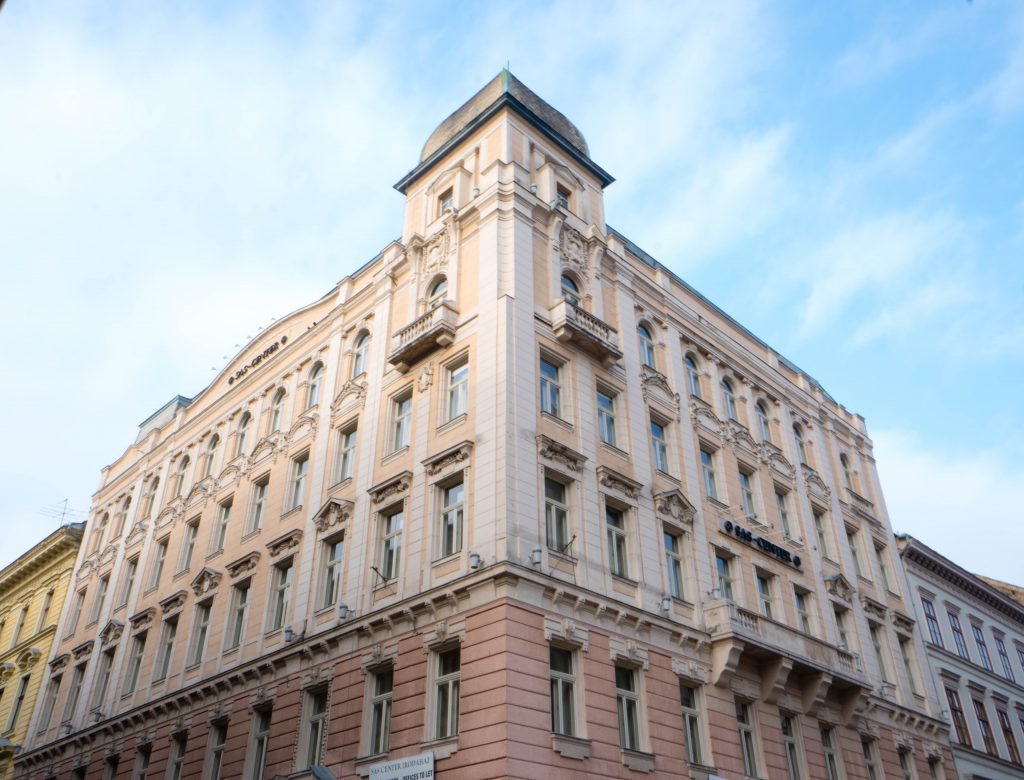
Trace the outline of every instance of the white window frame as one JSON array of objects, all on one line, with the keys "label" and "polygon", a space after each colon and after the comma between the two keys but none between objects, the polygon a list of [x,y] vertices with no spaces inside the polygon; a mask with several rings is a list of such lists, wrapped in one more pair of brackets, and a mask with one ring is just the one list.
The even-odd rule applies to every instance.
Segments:
[{"label": "white window frame", "polygon": [[[81,617],[87,595],[88,588],[84,587],[76,592],[71,611],[65,636],[70,636],[74,634],[77,629],[77,625]],[[1,627],[3,622],[0,622]]]},{"label": "white window frame", "polygon": [[756,706],[751,702],[736,698],[736,719],[741,750],[741,755],[747,777],[759,777],[759,769],[760,765],[758,743]]},{"label": "white window frame", "polygon": [[267,626],[267,631],[276,631],[284,628],[288,622],[295,565],[293,558],[287,558],[272,565],[272,583],[270,595],[270,606],[267,612],[268,621]]},{"label": "white window frame", "polygon": [[189,570],[191,565],[198,533],[200,519],[197,517],[185,524],[184,531],[184,538],[179,553],[178,565],[175,574],[179,574]]},{"label": "white window frame", "polygon": [[205,479],[213,474],[214,461],[220,442],[220,436],[215,433],[211,437],[205,451],[202,475],[202,479]]},{"label": "white window frame", "polygon": [[[617,394],[605,387],[598,387],[596,391],[596,403],[598,415],[598,430],[600,439],[603,443],[613,447],[617,447],[617,437],[615,409]],[[602,399],[606,399],[607,403],[603,403]]]},{"label": "white window frame", "polygon": [[[564,554],[571,541],[570,506],[570,485],[545,473],[544,480],[545,529],[546,547],[560,554]],[[561,496],[552,495],[552,491],[556,492],[561,491]]]},{"label": "white window frame", "polygon": [[380,548],[379,569],[384,585],[397,581],[401,571],[404,526],[404,505],[400,505],[380,514]]},{"label": "white window frame", "polygon": [[775,619],[775,593],[777,582],[777,576],[771,572],[761,569],[755,569],[755,580],[758,596],[759,612],[762,616],[771,620]]},{"label": "white window frame", "polygon": [[280,431],[284,416],[284,406],[287,395],[285,388],[279,388],[275,393],[271,402],[268,429],[268,435]]},{"label": "white window frame", "polygon": [[453,421],[468,414],[469,392],[469,379],[470,371],[468,358],[464,357],[449,365],[446,369],[445,406],[442,424]]},{"label": "white window frame", "polygon": [[167,774],[168,780],[181,780],[182,776],[185,755],[187,750],[187,735],[184,733],[175,734],[171,739],[171,749],[168,761],[168,767]]},{"label": "white window frame", "polygon": [[309,468],[309,451],[307,450],[294,458],[292,461],[289,502],[288,511],[292,511],[300,508],[303,504],[305,484],[307,479]]},{"label": "white window frame", "polygon": [[248,780],[263,780],[265,770],[268,747],[272,725],[272,710],[268,708],[255,710],[251,725],[250,764],[247,774]]},{"label": "white window frame", "polygon": [[438,559],[445,558],[460,553],[463,547],[463,535],[466,499],[465,492],[466,488],[464,478],[460,475],[458,479],[438,486],[439,501],[438,524],[438,550],[437,555]]},{"label": "white window frame", "polygon": [[718,491],[715,464],[715,452],[711,449],[701,445],[699,450],[702,474],[702,479],[706,497],[712,500],[718,500]]},{"label": "white window frame", "polygon": [[735,394],[733,390],[732,385],[728,378],[721,379],[721,386],[723,397],[726,416],[728,420],[738,421],[738,413]]},{"label": "white window frame", "polygon": [[672,473],[669,456],[668,433],[668,424],[661,418],[649,413],[649,426],[653,464],[656,470],[666,474]]},{"label": "white window frame", "polygon": [[253,482],[249,511],[246,521],[245,536],[262,530],[263,519],[266,513],[266,505],[269,492],[269,475],[266,475]]},{"label": "white window frame", "polygon": [[861,740],[862,754],[864,759],[868,777],[868,780],[880,780],[879,770],[880,762],[878,756],[876,740],[863,738]]},{"label": "white window frame", "polygon": [[[613,668],[616,698],[616,705],[620,748],[632,751],[640,751],[643,741],[641,710],[641,696],[639,670],[635,667],[616,663]],[[628,678],[630,687],[623,687],[622,683]]]},{"label": "white window frame", "polygon": [[321,541],[320,592],[319,609],[324,609],[335,606],[338,602],[341,592],[344,552],[344,533],[339,533]]},{"label": "white window frame", "polygon": [[[562,371],[564,363],[556,360],[546,354],[542,354],[539,361],[540,405],[541,412],[559,419],[567,419],[563,416],[562,399]],[[554,369],[553,376],[551,371],[546,371],[546,367]]]},{"label": "white window frame", "polygon": [[218,503],[217,508],[217,516],[213,534],[211,536],[210,554],[212,554],[223,551],[227,536],[233,502],[233,496]]},{"label": "white window frame", "polygon": [[369,682],[369,714],[370,718],[368,731],[369,739],[369,755],[386,754],[390,748],[391,714],[393,701],[394,679],[394,669],[391,665],[371,670]]},{"label": "white window frame", "polygon": [[[119,591],[116,608],[127,606],[138,572],[139,560],[139,556],[137,555],[126,560],[125,569]],[[45,610],[41,615],[41,622],[45,615]]]},{"label": "white window frame", "polygon": [[133,693],[137,688],[141,673],[148,633],[144,631],[133,636],[127,660],[124,684],[122,691],[122,695]]},{"label": "white window frame", "polygon": [[44,732],[50,728],[58,699],[63,678],[63,674],[55,674],[50,679],[48,683],[43,701],[38,728],[40,732]]},{"label": "white window frame", "polygon": [[14,730],[20,717],[29,684],[31,679],[31,674],[21,676],[19,681],[14,700],[13,700],[5,731],[10,731]]},{"label": "white window frame", "polygon": [[733,561],[732,557],[720,551],[715,551],[715,570],[717,587],[719,591],[720,597],[729,600],[735,600],[735,592],[734,583],[735,577]]},{"label": "white window frame", "polygon": [[352,478],[354,474],[355,464],[355,451],[357,443],[358,427],[354,424],[338,429],[338,449],[335,484],[343,482]]},{"label": "white window frame", "polygon": [[[455,646],[438,649],[433,654],[433,662],[434,678],[432,687],[433,699],[433,739],[455,738],[459,733],[459,724],[461,668],[461,646]],[[457,669],[445,673],[443,665],[445,658],[456,657]]]},{"label": "white window frame", "polygon": [[297,765],[296,769],[306,769],[315,765],[319,765],[326,741],[329,718],[330,693],[328,687],[326,685],[308,689],[304,692],[302,734],[303,743],[298,753],[300,757],[305,757]]},{"label": "white window frame", "polygon": [[687,382],[690,395],[698,399],[703,399],[700,378],[700,370],[695,358],[688,354],[684,359],[687,375]]},{"label": "white window frame", "polygon": [[657,371],[657,363],[654,340],[650,328],[644,323],[640,323],[637,327],[640,351],[640,357],[642,365]]},{"label": "white window frame", "polygon": [[799,720],[796,716],[780,712],[780,730],[782,735],[784,752],[789,780],[803,780],[803,763],[801,759],[801,753],[799,737]]},{"label": "white window frame", "polygon": [[758,517],[756,502],[756,494],[757,490],[755,473],[742,465],[738,470],[738,480],[740,489],[741,509],[747,520],[755,521]]},{"label": "white window frame", "polygon": [[413,397],[411,388],[407,388],[391,398],[391,422],[389,426],[390,439],[389,454],[398,452],[408,448],[411,444]]},{"label": "white window frame", "polygon": [[[112,648],[104,651],[100,654],[95,674],[92,704],[92,709],[102,709],[104,701],[109,690],[110,682],[113,669],[114,649]],[[13,729],[13,723],[8,727]]]},{"label": "white window frame", "polygon": [[812,595],[808,590],[798,585],[794,585],[794,606],[797,617],[798,628],[803,632],[810,635],[814,635],[814,625],[812,603]]},{"label": "white window frame", "polygon": [[178,624],[178,616],[174,616],[163,621],[160,639],[154,663],[154,671],[153,682],[165,680],[169,674],[176,643]]},{"label": "white window frame", "polygon": [[[549,663],[551,726],[552,733],[562,736],[578,737],[577,716],[578,709],[577,700],[577,655],[574,649],[553,644],[549,646]],[[568,671],[556,669],[555,660],[556,653],[568,658]]]},{"label": "white window frame", "polygon": [[228,722],[222,719],[213,722],[210,727],[209,750],[207,761],[208,768],[205,773],[205,780],[221,780],[221,774],[223,766],[223,756],[227,739],[228,727]]},{"label": "white window frame", "polygon": [[686,745],[687,759],[690,764],[703,765],[704,746],[703,741],[703,728],[701,710],[701,692],[700,688],[686,680],[680,680],[680,704],[683,722],[683,731]]},{"label": "white window frame", "polygon": [[208,640],[212,610],[212,601],[208,600],[195,605],[192,633],[187,662],[187,667],[196,666],[202,663]]},{"label": "white window frame", "polygon": [[[672,597],[681,600],[685,599],[686,590],[685,585],[684,534],[676,529],[663,528],[663,541],[665,549],[666,573],[668,584],[668,594]],[[669,539],[673,540],[670,546]]]},{"label": "white window frame", "polygon": [[252,416],[250,412],[246,411],[241,416],[236,430],[235,457],[246,454],[245,450],[250,424],[251,426]]},{"label": "white window frame", "polygon": [[366,373],[368,360],[368,350],[370,338],[369,334],[364,332],[358,336],[355,344],[354,342],[351,378],[356,378]]},{"label": "white window frame", "polygon": [[627,511],[605,501],[605,522],[608,547],[608,563],[610,573],[614,576],[628,579],[630,571],[629,560],[629,546],[628,542],[629,524],[627,516]]},{"label": "white window frame", "polygon": [[770,419],[766,408],[762,400],[755,403],[755,410],[758,420],[761,438],[763,442],[772,443]]},{"label": "white window frame", "polygon": [[819,733],[827,776],[826,780],[842,780],[842,769],[843,763],[841,755],[841,750],[834,726],[824,723],[819,723]]},{"label": "white window frame", "polygon": [[324,372],[324,368],[322,363],[318,362],[310,371],[307,382],[307,398],[306,409],[312,409],[319,405],[322,384]]},{"label": "white window frame", "polygon": [[225,650],[230,650],[240,647],[244,641],[251,595],[252,579],[247,579],[236,583],[232,587],[230,610],[226,624]]},{"label": "white window frame", "polygon": [[780,525],[785,539],[795,539],[789,511],[789,493],[776,486],[774,492],[776,500],[776,505],[780,519]]},{"label": "white window frame", "polygon": [[71,682],[61,719],[64,722],[73,721],[78,706],[85,675],[85,664],[78,664],[73,669]]}]

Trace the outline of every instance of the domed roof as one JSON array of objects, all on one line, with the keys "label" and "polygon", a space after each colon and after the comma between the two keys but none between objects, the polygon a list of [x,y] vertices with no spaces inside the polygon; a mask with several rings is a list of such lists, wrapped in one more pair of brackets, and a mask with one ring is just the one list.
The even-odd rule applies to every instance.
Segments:
[{"label": "domed roof", "polygon": [[581,132],[562,114],[528,88],[507,70],[503,69],[497,76],[438,126],[428,139],[422,150],[420,163],[425,161],[461,132],[505,94],[514,98],[579,153],[589,158],[589,149]]}]

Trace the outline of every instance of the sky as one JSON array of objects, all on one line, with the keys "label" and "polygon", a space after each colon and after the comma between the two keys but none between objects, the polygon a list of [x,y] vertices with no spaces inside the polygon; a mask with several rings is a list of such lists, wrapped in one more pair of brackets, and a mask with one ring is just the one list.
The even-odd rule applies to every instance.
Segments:
[{"label": "sky", "polygon": [[417,163],[421,146],[435,126],[505,66],[582,129],[594,160],[618,179],[606,192],[607,221],[816,379],[842,404],[867,418],[892,524],[972,571],[1024,585],[1024,402],[1024,5],[1017,2],[763,3],[612,3],[72,2],[11,0],[0,13],[0,362],[0,399],[9,435],[0,455],[0,567],[57,527],[53,506],[86,512],[103,468],[134,440],[138,424],[175,395],[195,396],[260,328],[322,295],[400,234],[403,199],[391,186]]}]

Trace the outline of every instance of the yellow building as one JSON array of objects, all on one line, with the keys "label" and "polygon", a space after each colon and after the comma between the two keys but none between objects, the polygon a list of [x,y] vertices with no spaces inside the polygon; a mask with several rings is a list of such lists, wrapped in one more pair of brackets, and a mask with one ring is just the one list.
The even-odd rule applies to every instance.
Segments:
[{"label": "yellow building", "polygon": [[62,527],[40,542],[0,572],[0,730],[0,780],[12,777],[13,759],[24,742],[37,695],[45,675],[46,663],[54,638],[60,613],[72,575],[85,524],[72,524]]}]

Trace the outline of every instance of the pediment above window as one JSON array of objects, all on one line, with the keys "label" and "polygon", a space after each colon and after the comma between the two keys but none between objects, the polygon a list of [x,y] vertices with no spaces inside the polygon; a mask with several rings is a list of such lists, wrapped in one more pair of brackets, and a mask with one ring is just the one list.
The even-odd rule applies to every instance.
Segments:
[{"label": "pediment above window", "polygon": [[317,511],[314,517],[314,523],[318,533],[323,533],[348,521],[352,515],[354,508],[354,502],[332,497]]},{"label": "pediment above window", "polygon": [[655,509],[658,513],[679,523],[692,524],[696,513],[695,507],[691,504],[680,490],[675,489],[659,493],[654,496]]},{"label": "pediment above window", "polygon": [[191,586],[196,596],[202,596],[207,594],[216,589],[222,576],[221,572],[215,570],[209,567],[204,567],[191,582]]},{"label": "pediment above window", "polygon": [[226,565],[229,576],[233,579],[252,573],[256,570],[257,564],[261,556],[260,551],[253,551]]},{"label": "pediment above window", "polygon": [[163,615],[169,615],[179,612],[183,607],[187,599],[187,591],[180,590],[175,593],[167,597],[159,602]]}]

